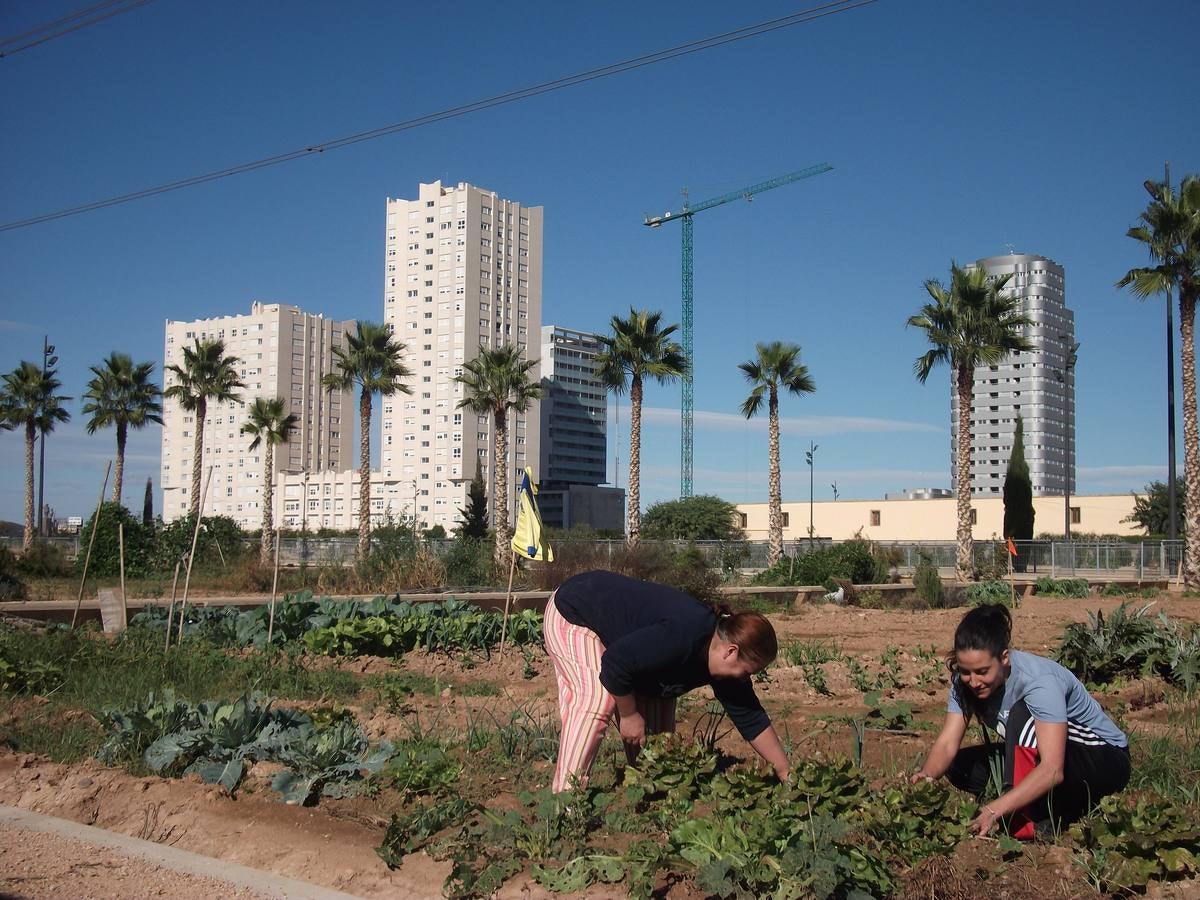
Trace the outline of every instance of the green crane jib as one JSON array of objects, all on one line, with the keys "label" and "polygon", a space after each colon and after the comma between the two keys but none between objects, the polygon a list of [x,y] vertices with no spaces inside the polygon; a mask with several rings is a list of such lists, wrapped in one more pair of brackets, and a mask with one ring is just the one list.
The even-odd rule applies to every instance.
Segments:
[{"label": "green crane jib", "polygon": [[693,337],[693,243],[692,218],[696,213],[742,198],[749,200],[755,195],[793,182],[831,171],[832,167],[827,164],[821,164],[787,174],[689,206],[685,190],[683,207],[679,211],[645,219],[643,224],[654,229],[677,219],[682,219],[682,342],[687,368],[682,380],[681,431],[681,497],[691,497],[693,492],[693,382],[694,360]]}]

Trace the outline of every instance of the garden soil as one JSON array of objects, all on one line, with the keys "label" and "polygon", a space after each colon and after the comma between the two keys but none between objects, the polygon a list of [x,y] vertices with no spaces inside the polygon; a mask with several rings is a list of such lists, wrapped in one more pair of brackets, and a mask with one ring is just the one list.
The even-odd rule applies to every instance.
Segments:
[{"label": "garden soil", "polygon": [[[422,898],[438,896],[449,866],[420,853],[410,854],[396,872],[388,871],[375,852],[387,820],[387,808],[373,797],[323,802],[313,809],[284,805],[266,788],[270,767],[255,766],[235,796],[196,780],[142,777],[92,761],[65,766],[25,754],[0,754],[0,803],[64,818],[367,897]],[[946,675],[943,660],[961,610],[905,611],[814,605],[772,617],[782,642],[825,644],[877,671],[884,652],[894,647],[904,687],[893,695],[912,706],[913,726],[898,732],[867,732],[863,745],[864,763],[880,783],[903,776],[923,754],[945,709]],[[412,653],[401,659],[316,660],[313,664],[366,674],[409,672],[436,679],[434,692],[415,693],[395,709],[350,705],[374,739],[410,737],[414,727],[462,730],[489,713],[498,720],[516,708],[549,722],[555,718],[553,670],[545,655],[510,649],[500,657],[467,659]],[[997,866],[997,854],[983,841],[967,841],[951,857],[928,861],[907,876],[907,897],[966,897],[984,872],[996,897],[1027,898],[1088,896],[1086,884],[1059,847],[1037,848],[1035,865]],[[825,665],[829,694],[817,693],[800,667],[778,663],[756,688],[797,757],[823,752],[849,753],[853,736],[849,720],[867,710],[843,663]],[[1031,597],[1014,612],[1014,644],[1041,654],[1053,649],[1065,623],[1084,620],[1091,609],[1114,610],[1120,601],[1094,597],[1078,600]],[[58,864],[30,863],[38,884],[10,885],[0,879],[0,890],[31,896],[82,895],[68,854]],[[1161,687],[1136,681],[1102,701],[1123,704],[1134,727],[1163,730]],[[1200,600],[1162,594],[1155,608],[1177,618],[1200,621]],[[97,891],[96,896],[157,896],[158,882],[150,875]],[[687,735],[703,716],[706,698],[697,692],[682,701],[679,731]],[[549,896],[533,882],[517,878],[505,885],[501,898]],[[512,799],[504,783],[479,784],[488,775],[469,771],[465,776],[501,801]],[[688,882],[663,886],[662,896],[679,899],[697,896]],[[549,782],[550,763],[533,763],[526,777]],[[733,735],[722,739],[726,751],[744,757],[747,748]],[[491,695],[477,696],[465,687],[474,682],[497,686]],[[165,893],[188,898],[191,887],[181,881]],[[622,896],[609,887],[588,892],[590,897]],[[0,843],[0,849],[15,841],[11,832]],[[215,890],[206,896],[240,896]]]}]

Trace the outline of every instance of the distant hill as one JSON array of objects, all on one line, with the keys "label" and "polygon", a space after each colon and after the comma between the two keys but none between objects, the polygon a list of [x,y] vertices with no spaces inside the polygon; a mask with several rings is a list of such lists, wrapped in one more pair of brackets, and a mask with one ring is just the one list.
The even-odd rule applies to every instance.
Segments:
[{"label": "distant hill", "polygon": [[0,520],[0,538],[23,538],[23,524],[21,523]]}]

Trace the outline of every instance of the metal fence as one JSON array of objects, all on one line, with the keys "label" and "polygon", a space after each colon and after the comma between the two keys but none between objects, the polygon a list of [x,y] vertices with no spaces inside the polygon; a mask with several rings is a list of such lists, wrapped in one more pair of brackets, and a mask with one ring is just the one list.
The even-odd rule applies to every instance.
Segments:
[{"label": "metal fence", "polygon": [[[1175,579],[1183,559],[1184,541],[1071,541],[1034,540],[1017,542],[1019,570],[1030,576],[1083,577],[1093,580],[1143,581]],[[280,541],[280,563],[286,566],[352,566],[356,559],[356,537],[283,536]],[[678,550],[691,547],[700,552],[715,569],[761,570],[767,566],[768,544],[764,541],[732,542],[643,541],[642,547]],[[952,574],[956,564],[956,544],[952,541],[938,542],[895,542],[875,546],[894,552],[899,573],[909,574],[924,555],[947,574]],[[626,548],[623,540],[556,541],[554,546],[562,551],[570,547],[591,552],[600,562],[617,560]],[[1008,562],[1004,541],[975,540],[973,549],[977,566],[1007,569]],[[797,557],[841,543],[826,539],[785,541],[784,554]],[[62,536],[49,539],[73,559],[79,551],[78,536]],[[440,556],[446,553],[453,541],[425,541],[425,545]],[[3,543],[16,552],[20,547],[20,539],[3,539]],[[246,551],[257,549],[257,539],[244,539]]]}]

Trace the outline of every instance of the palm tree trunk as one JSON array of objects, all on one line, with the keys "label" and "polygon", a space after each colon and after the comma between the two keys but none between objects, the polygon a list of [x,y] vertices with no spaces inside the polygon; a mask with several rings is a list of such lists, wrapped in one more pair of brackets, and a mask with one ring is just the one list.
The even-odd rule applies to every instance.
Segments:
[{"label": "palm tree trunk", "polygon": [[26,422],[25,473],[25,512],[22,549],[25,553],[31,548],[34,536],[34,449],[36,438],[36,431],[34,419],[31,415]]},{"label": "palm tree trunk", "polygon": [[369,554],[370,540],[370,445],[371,393],[365,388],[360,393],[360,454],[359,515],[357,557],[358,562],[363,563]]},{"label": "palm tree trunk", "polygon": [[495,492],[494,507],[496,542],[494,557],[498,568],[502,571],[509,565],[511,550],[511,536],[509,511],[508,478],[509,465],[508,456],[507,409],[493,411],[494,429],[494,454]]},{"label": "palm tree trunk", "polygon": [[120,504],[122,495],[124,462],[127,434],[127,425],[120,421],[117,425],[117,452],[114,473],[114,481],[112,499],[114,503]]},{"label": "palm tree trunk", "polygon": [[273,445],[268,437],[266,441],[263,494],[263,512],[261,529],[260,552],[260,561],[262,565],[268,565],[272,563],[273,525]]},{"label": "palm tree trunk", "polygon": [[958,400],[958,420],[956,454],[957,508],[957,541],[956,574],[959,581],[968,581],[972,579],[974,571],[971,514],[971,468],[970,461],[971,439],[971,420],[973,389],[973,371],[971,367],[959,365],[956,373]]},{"label": "palm tree trunk", "polygon": [[640,449],[641,415],[643,396],[643,387],[640,375],[634,375],[631,380],[630,399],[630,443],[627,528],[627,547],[632,550],[637,547],[640,537]]},{"label": "palm tree trunk", "polygon": [[202,397],[197,403],[193,455],[190,506],[190,513],[194,521],[200,516],[201,486],[204,421],[206,414],[206,402]]},{"label": "palm tree trunk", "polygon": [[771,384],[769,394],[769,504],[768,567],[773,566],[783,555],[780,462],[780,444],[778,410],[778,396],[776,387]]},{"label": "palm tree trunk", "polygon": [[1198,430],[1195,355],[1195,315],[1197,298],[1194,290],[1180,288],[1180,322],[1182,363],[1181,368],[1183,396],[1183,429],[1185,456],[1184,477],[1186,489],[1185,502],[1185,537],[1184,582],[1186,587],[1193,590],[1200,587],[1200,434]]}]

